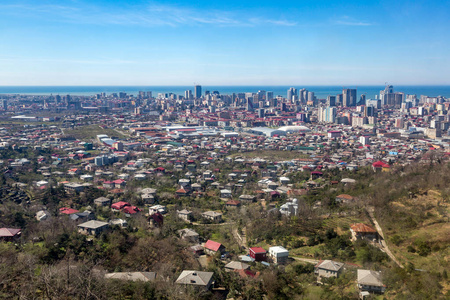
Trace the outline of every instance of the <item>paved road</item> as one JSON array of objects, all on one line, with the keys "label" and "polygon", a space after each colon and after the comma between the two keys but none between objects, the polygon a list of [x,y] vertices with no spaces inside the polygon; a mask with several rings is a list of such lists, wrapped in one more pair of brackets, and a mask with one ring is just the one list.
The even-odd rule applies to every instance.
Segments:
[{"label": "paved road", "polygon": [[404,267],[397,259],[390,250],[385,241],[384,233],[383,233],[382,229],[377,221],[374,216],[374,209],[373,207],[369,207],[368,206],[367,211],[379,234],[382,237],[380,249],[386,253],[399,267],[404,268]]}]

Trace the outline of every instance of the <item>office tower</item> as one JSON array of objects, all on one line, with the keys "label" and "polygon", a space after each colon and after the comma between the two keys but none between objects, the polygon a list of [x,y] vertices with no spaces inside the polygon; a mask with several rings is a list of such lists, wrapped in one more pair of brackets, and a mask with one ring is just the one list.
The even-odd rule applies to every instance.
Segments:
[{"label": "office tower", "polygon": [[248,97],[246,100],[246,110],[251,112],[252,110],[253,112],[253,99],[252,97]]},{"label": "office tower", "polygon": [[330,107],[336,106],[336,96],[330,96],[330,94],[327,98],[327,106],[332,106]]},{"label": "office tower", "polygon": [[364,94],[363,93],[360,97],[359,105],[365,105],[366,101],[366,95]]},{"label": "office tower", "polygon": [[186,90],[185,93],[185,99],[187,100],[191,100],[193,96],[192,91],[193,90]]},{"label": "office tower", "polygon": [[257,93],[258,97],[260,101],[265,101],[267,97],[266,95],[266,91],[262,90],[259,90]]},{"label": "office tower", "polygon": [[4,111],[7,111],[7,99],[3,99],[2,102],[2,106]]},{"label": "office tower", "polygon": [[201,85],[195,85],[195,93],[194,97],[197,99],[201,98],[202,94],[202,89]]},{"label": "office tower", "polygon": [[356,89],[343,89],[343,102],[342,106],[347,107],[356,105]]},{"label": "office tower", "polygon": [[367,105],[369,106],[365,106],[364,112],[364,116],[367,117],[372,117],[377,116],[376,110],[377,109],[373,106]]},{"label": "office tower", "polygon": [[382,104],[391,106],[400,107],[402,102],[403,102],[405,97],[404,93],[400,93],[396,92],[393,91],[393,86],[391,85],[386,85],[384,90],[380,91],[380,99]]},{"label": "office tower", "polygon": [[259,96],[259,94],[255,93],[256,94],[252,94],[254,107],[256,107],[256,106],[259,102],[260,101]]},{"label": "office tower", "polygon": [[121,99],[126,98],[127,93],[123,92],[119,92],[119,98]]},{"label": "office tower", "polygon": [[265,116],[265,112],[264,108],[259,108],[258,111],[258,117],[260,118],[264,118]]},{"label": "office tower", "polygon": [[307,101],[310,102],[308,101],[314,102],[315,97],[314,92],[308,92]]},{"label": "office tower", "polygon": [[336,94],[336,105],[338,106],[342,106],[343,104],[343,96],[342,94],[338,94],[337,96]]},{"label": "office tower", "polygon": [[270,101],[273,99],[273,92],[272,91],[268,91],[267,94],[267,100]]},{"label": "office tower", "polygon": [[297,91],[297,89],[292,87],[288,89],[287,94],[287,100],[289,101],[296,100],[297,96],[298,96]]},{"label": "office tower", "polygon": [[147,91],[147,98],[150,98],[148,99],[152,98],[152,91]]}]

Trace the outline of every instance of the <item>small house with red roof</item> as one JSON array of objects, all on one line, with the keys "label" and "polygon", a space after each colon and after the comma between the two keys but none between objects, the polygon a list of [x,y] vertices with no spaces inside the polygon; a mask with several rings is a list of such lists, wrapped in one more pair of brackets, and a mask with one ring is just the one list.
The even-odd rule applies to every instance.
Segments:
[{"label": "small house with red roof", "polygon": [[241,202],[237,200],[231,200],[227,202],[225,203],[227,204],[225,204],[228,209],[233,209],[237,208],[241,206]]},{"label": "small house with red roof", "polygon": [[390,170],[390,166],[382,161],[377,161],[372,164],[373,171],[377,173],[380,172],[388,172]]},{"label": "small house with red roof", "polygon": [[116,179],[118,180],[114,180],[113,183],[115,188],[121,188],[125,187],[126,183],[126,181],[122,179]]},{"label": "small house with red roof", "polygon": [[111,205],[111,209],[114,211],[119,211],[128,206],[131,206],[131,204],[127,202],[121,201],[114,203]]},{"label": "small house with red roof", "polygon": [[350,230],[352,235],[352,241],[355,241],[359,239],[364,239],[375,240],[378,238],[378,234],[376,230],[373,227],[363,223],[355,223],[350,226]]},{"label": "small house with red roof", "polygon": [[335,201],[338,203],[347,203],[352,202],[355,198],[353,196],[346,194],[341,194],[337,196],[336,195]]},{"label": "small house with red roof", "polygon": [[63,207],[59,209],[59,211],[62,215],[63,214],[69,215],[72,214],[80,212],[78,210],[66,207]]},{"label": "small house with red roof", "polygon": [[249,249],[249,256],[255,260],[256,261],[266,261],[266,250],[261,247],[253,247]]},{"label": "small house with red roof", "polygon": [[163,216],[160,212],[156,212],[149,216],[149,223],[154,227],[161,227],[163,225],[163,221],[164,217]]},{"label": "small house with red roof", "polygon": [[210,240],[208,240],[205,244],[204,246],[204,250],[206,254],[211,255],[216,255],[214,254],[219,253],[221,254],[225,251],[225,247],[220,243]]},{"label": "small house with red roof", "polygon": [[8,241],[12,241],[15,239],[19,238],[21,234],[21,229],[11,228],[0,228],[0,240]]},{"label": "small house with red roof", "polygon": [[142,210],[135,206],[126,206],[121,210],[128,216],[134,215],[140,212]]}]

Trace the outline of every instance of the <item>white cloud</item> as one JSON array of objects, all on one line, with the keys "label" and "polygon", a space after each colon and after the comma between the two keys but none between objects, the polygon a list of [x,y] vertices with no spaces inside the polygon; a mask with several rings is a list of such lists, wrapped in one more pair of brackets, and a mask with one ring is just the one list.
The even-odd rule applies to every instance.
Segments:
[{"label": "white cloud", "polygon": [[0,14],[13,14],[18,16],[27,17],[25,13],[29,13],[31,17],[51,17],[54,21],[75,23],[105,25],[106,24],[132,26],[142,26],[146,27],[169,26],[173,27],[182,26],[202,26],[206,25],[225,26],[239,26],[248,27],[265,25],[282,26],[294,26],[298,23],[289,20],[255,17],[251,17],[251,12],[245,12],[218,10],[204,10],[177,6],[152,4],[145,6],[131,6],[127,8],[120,9],[113,6],[103,7],[85,3],[75,6],[39,4],[0,4]]}]

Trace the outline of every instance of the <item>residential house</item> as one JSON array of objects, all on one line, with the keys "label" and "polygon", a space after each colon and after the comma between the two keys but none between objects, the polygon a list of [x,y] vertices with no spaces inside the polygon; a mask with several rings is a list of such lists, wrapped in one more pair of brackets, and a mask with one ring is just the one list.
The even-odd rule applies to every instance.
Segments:
[{"label": "residential house", "polygon": [[208,272],[189,270],[184,270],[180,275],[176,281],[177,284],[189,285],[201,288],[207,290],[213,285],[213,280],[212,278],[214,273],[212,272]]},{"label": "residential house", "polygon": [[225,251],[225,247],[220,243],[210,240],[209,240],[205,243],[204,247],[204,251],[207,253],[205,254],[214,255],[217,253],[221,253],[221,254]]},{"label": "residential house", "polygon": [[94,204],[98,206],[109,206],[111,204],[111,200],[108,198],[104,197],[100,197],[95,199],[94,200]]},{"label": "residential house", "polygon": [[11,228],[0,228],[0,240],[7,241],[12,241],[19,238],[21,234],[21,229]]},{"label": "residential house", "polygon": [[227,271],[242,270],[246,270],[250,268],[250,265],[247,264],[242,262],[234,261],[232,261],[230,262],[224,266],[226,272]]},{"label": "residential house", "polygon": [[268,251],[269,256],[273,261],[274,263],[279,264],[285,264],[287,261],[289,255],[289,251],[283,247],[281,246],[274,246],[269,248],[269,253]]},{"label": "residential house", "polygon": [[178,211],[177,210],[177,215],[179,218],[184,220],[185,221],[189,222],[191,220],[192,216],[192,212],[185,209],[182,210]]},{"label": "residential house", "polygon": [[232,197],[232,193],[231,190],[226,189],[222,189],[221,191],[220,189],[220,197],[223,198],[230,198]]},{"label": "residential house", "polygon": [[343,269],[344,263],[337,262],[330,260],[322,260],[324,261],[319,261],[319,263],[314,267],[314,271],[317,276],[326,278],[333,277],[339,277],[339,276]]},{"label": "residential house", "polygon": [[352,241],[356,241],[358,239],[363,239],[363,238],[371,240],[375,240],[378,238],[378,234],[376,230],[372,227],[368,225],[361,223],[351,224],[350,229],[352,237]]},{"label": "residential house", "polygon": [[109,223],[111,226],[116,225],[121,226],[119,227],[124,228],[128,226],[128,224],[126,220],[120,219],[111,219],[109,222]]},{"label": "residential house", "polygon": [[208,211],[201,214],[202,217],[209,220],[213,222],[221,222],[222,220],[222,213],[217,212],[213,211]]},{"label": "residential house", "polygon": [[225,206],[229,209],[235,209],[239,207],[240,207],[241,203],[240,201],[236,200],[228,200],[230,201],[226,202]]},{"label": "residential house", "polygon": [[184,228],[186,229],[182,229],[178,230],[178,233],[181,239],[192,243],[198,243],[199,241],[199,234],[193,230],[188,228]]},{"label": "residential house", "polygon": [[105,278],[110,279],[114,279],[130,281],[140,281],[144,282],[153,281],[156,279],[156,273],[154,272],[115,272],[113,273],[109,273],[105,274]]},{"label": "residential house", "polygon": [[35,217],[36,217],[37,220],[40,221],[46,220],[51,217],[51,214],[46,210],[41,210],[37,212]]},{"label": "residential house", "polygon": [[341,194],[337,196],[336,197],[335,199],[336,203],[348,203],[354,200],[355,198],[353,196],[346,194]]},{"label": "residential house", "polygon": [[82,192],[84,190],[85,186],[77,183],[71,182],[64,184],[64,189],[68,192]]},{"label": "residential house", "polygon": [[381,272],[380,272],[369,270],[358,269],[357,272],[357,285],[360,291],[363,291],[377,293],[384,293],[386,289],[386,287],[383,283],[381,277]]},{"label": "residential house", "polygon": [[131,204],[127,202],[121,201],[114,203],[111,205],[111,210],[115,212],[117,212],[128,206],[131,206]]},{"label": "residential house", "polygon": [[249,256],[252,258],[256,261],[266,261],[266,250],[260,247],[253,247],[249,248]]},{"label": "residential house", "polygon": [[377,173],[380,172],[388,172],[390,170],[390,166],[382,161],[377,161],[372,164],[373,171]]},{"label": "residential house", "polygon": [[104,222],[96,220],[91,220],[89,221],[78,225],[78,229],[79,233],[89,235],[97,235],[104,231],[108,229],[109,225],[107,222]]}]

